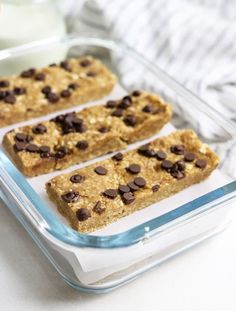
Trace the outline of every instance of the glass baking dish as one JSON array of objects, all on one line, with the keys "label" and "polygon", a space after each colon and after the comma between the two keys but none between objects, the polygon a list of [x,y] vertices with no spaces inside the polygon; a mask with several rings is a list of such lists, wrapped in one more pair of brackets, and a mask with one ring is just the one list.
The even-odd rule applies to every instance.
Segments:
[{"label": "glass baking dish", "polygon": [[[222,158],[221,165],[209,182],[191,192],[185,192],[181,195],[176,195],[170,200],[166,199],[155,205],[160,207],[161,212],[155,217],[146,217],[146,211],[136,212],[135,225],[119,226],[119,230],[114,229],[91,234],[80,234],[69,227],[47,201],[35,185],[35,180],[24,177],[17,169],[2,148],[0,152],[0,192],[1,198],[32,237],[65,281],[76,289],[97,293],[109,291],[137,277],[147,270],[188,248],[208,238],[221,231],[231,219],[231,211],[236,199],[236,187],[235,174],[225,164],[227,157],[225,150],[235,144],[236,132],[236,126],[222,116],[210,105],[204,102],[166,74],[157,66],[149,61],[129,47],[115,41],[91,36],[79,36],[71,35],[63,38],[55,37],[6,50],[0,51],[0,74],[3,67],[5,73],[12,74],[28,68],[46,65],[53,62],[57,62],[67,57],[74,57],[85,54],[90,54],[102,60],[119,78],[119,89],[114,93],[110,94],[108,98],[137,89],[143,89],[156,92],[173,105],[174,114],[172,124],[168,125],[167,131],[171,131],[175,128],[191,128],[195,130],[203,141],[209,144]],[[37,118],[17,125],[35,123],[44,118]],[[2,135],[16,125],[12,125],[1,130]],[[50,178],[46,175],[39,180],[41,184]],[[67,111],[78,110],[89,104],[66,110]],[[43,117],[46,119],[63,112],[59,112]],[[102,99],[94,104],[102,103],[107,99]],[[131,146],[131,148],[144,143],[140,142]],[[54,176],[62,173],[57,171]],[[94,160],[81,165],[86,165]]]}]

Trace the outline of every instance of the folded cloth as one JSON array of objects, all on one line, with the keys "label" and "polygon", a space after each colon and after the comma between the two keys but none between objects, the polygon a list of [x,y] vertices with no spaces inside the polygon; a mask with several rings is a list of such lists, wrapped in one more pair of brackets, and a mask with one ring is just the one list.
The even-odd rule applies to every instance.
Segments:
[{"label": "folded cloth", "polygon": [[[86,31],[100,34],[117,39],[133,47],[147,58],[155,63],[166,72],[206,101],[226,117],[234,121],[236,120],[236,48],[234,40],[236,36],[236,3],[232,0],[220,0],[216,1],[210,0],[129,0],[84,0],[77,11],[73,10],[73,16],[70,15],[70,31],[80,33]],[[222,164],[232,176],[236,176],[236,172],[233,163],[233,158],[236,151],[235,142],[224,144],[214,144],[215,150],[219,152],[222,159]],[[122,63],[118,63],[121,75],[130,80],[132,86],[132,76],[126,72],[127,64],[122,68]],[[207,128],[206,120],[198,120],[201,127],[209,132],[213,129]]]}]

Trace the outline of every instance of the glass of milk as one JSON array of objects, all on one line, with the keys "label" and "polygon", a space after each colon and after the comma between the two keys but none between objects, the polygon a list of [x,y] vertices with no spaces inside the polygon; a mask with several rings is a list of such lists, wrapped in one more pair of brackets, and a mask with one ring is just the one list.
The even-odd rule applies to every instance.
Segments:
[{"label": "glass of milk", "polygon": [[[55,0],[4,0],[0,2],[0,50],[6,49],[45,38],[58,36],[63,37],[66,33],[66,26],[63,16],[58,8],[57,1]],[[60,49],[56,49],[49,52],[45,49],[44,51],[40,51],[31,55],[27,55],[10,62],[0,62],[0,75],[5,75],[17,73],[30,67],[38,67],[43,66],[49,63],[56,62],[65,57],[66,50]]]}]

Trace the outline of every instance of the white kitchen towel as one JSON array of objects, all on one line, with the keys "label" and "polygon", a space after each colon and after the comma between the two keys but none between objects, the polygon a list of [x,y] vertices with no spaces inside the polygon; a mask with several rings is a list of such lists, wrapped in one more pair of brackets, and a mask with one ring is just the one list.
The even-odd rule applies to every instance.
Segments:
[{"label": "white kitchen towel", "polygon": [[[131,46],[199,96],[204,99],[226,117],[236,122],[236,45],[235,41],[236,35],[236,1],[231,0],[130,0],[83,0],[76,9],[72,4],[69,16],[69,30],[78,33],[91,32],[114,38]],[[221,164],[231,175],[236,176],[234,161],[236,153],[236,144],[232,142],[224,145],[216,143],[213,147],[221,156],[222,160]],[[124,78],[132,79],[132,75],[126,71],[125,65],[122,71],[122,63],[119,63],[119,69]],[[199,120],[199,125],[203,128],[208,126],[204,120]],[[213,130],[206,128],[207,131]]]}]

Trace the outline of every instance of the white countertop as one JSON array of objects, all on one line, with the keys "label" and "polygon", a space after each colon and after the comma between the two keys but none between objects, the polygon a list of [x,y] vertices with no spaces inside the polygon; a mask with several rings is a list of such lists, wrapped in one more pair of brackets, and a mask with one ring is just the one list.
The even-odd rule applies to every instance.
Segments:
[{"label": "white countertop", "polygon": [[78,311],[109,311],[124,310],[137,311],[141,310],[170,311],[176,310],[185,311],[236,311],[235,290],[236,286],[236,217],[229,228],[219,235],[165,263],[153,270],[148,272],[140,278],[125,286],[110,293],[102,295],[91,295],[78,292],[67,285],[60,277],[29,236],[4,205],[0,204],[0,211],[0,309],[4,311],[39,311],[58,311],[63,310]]}]

